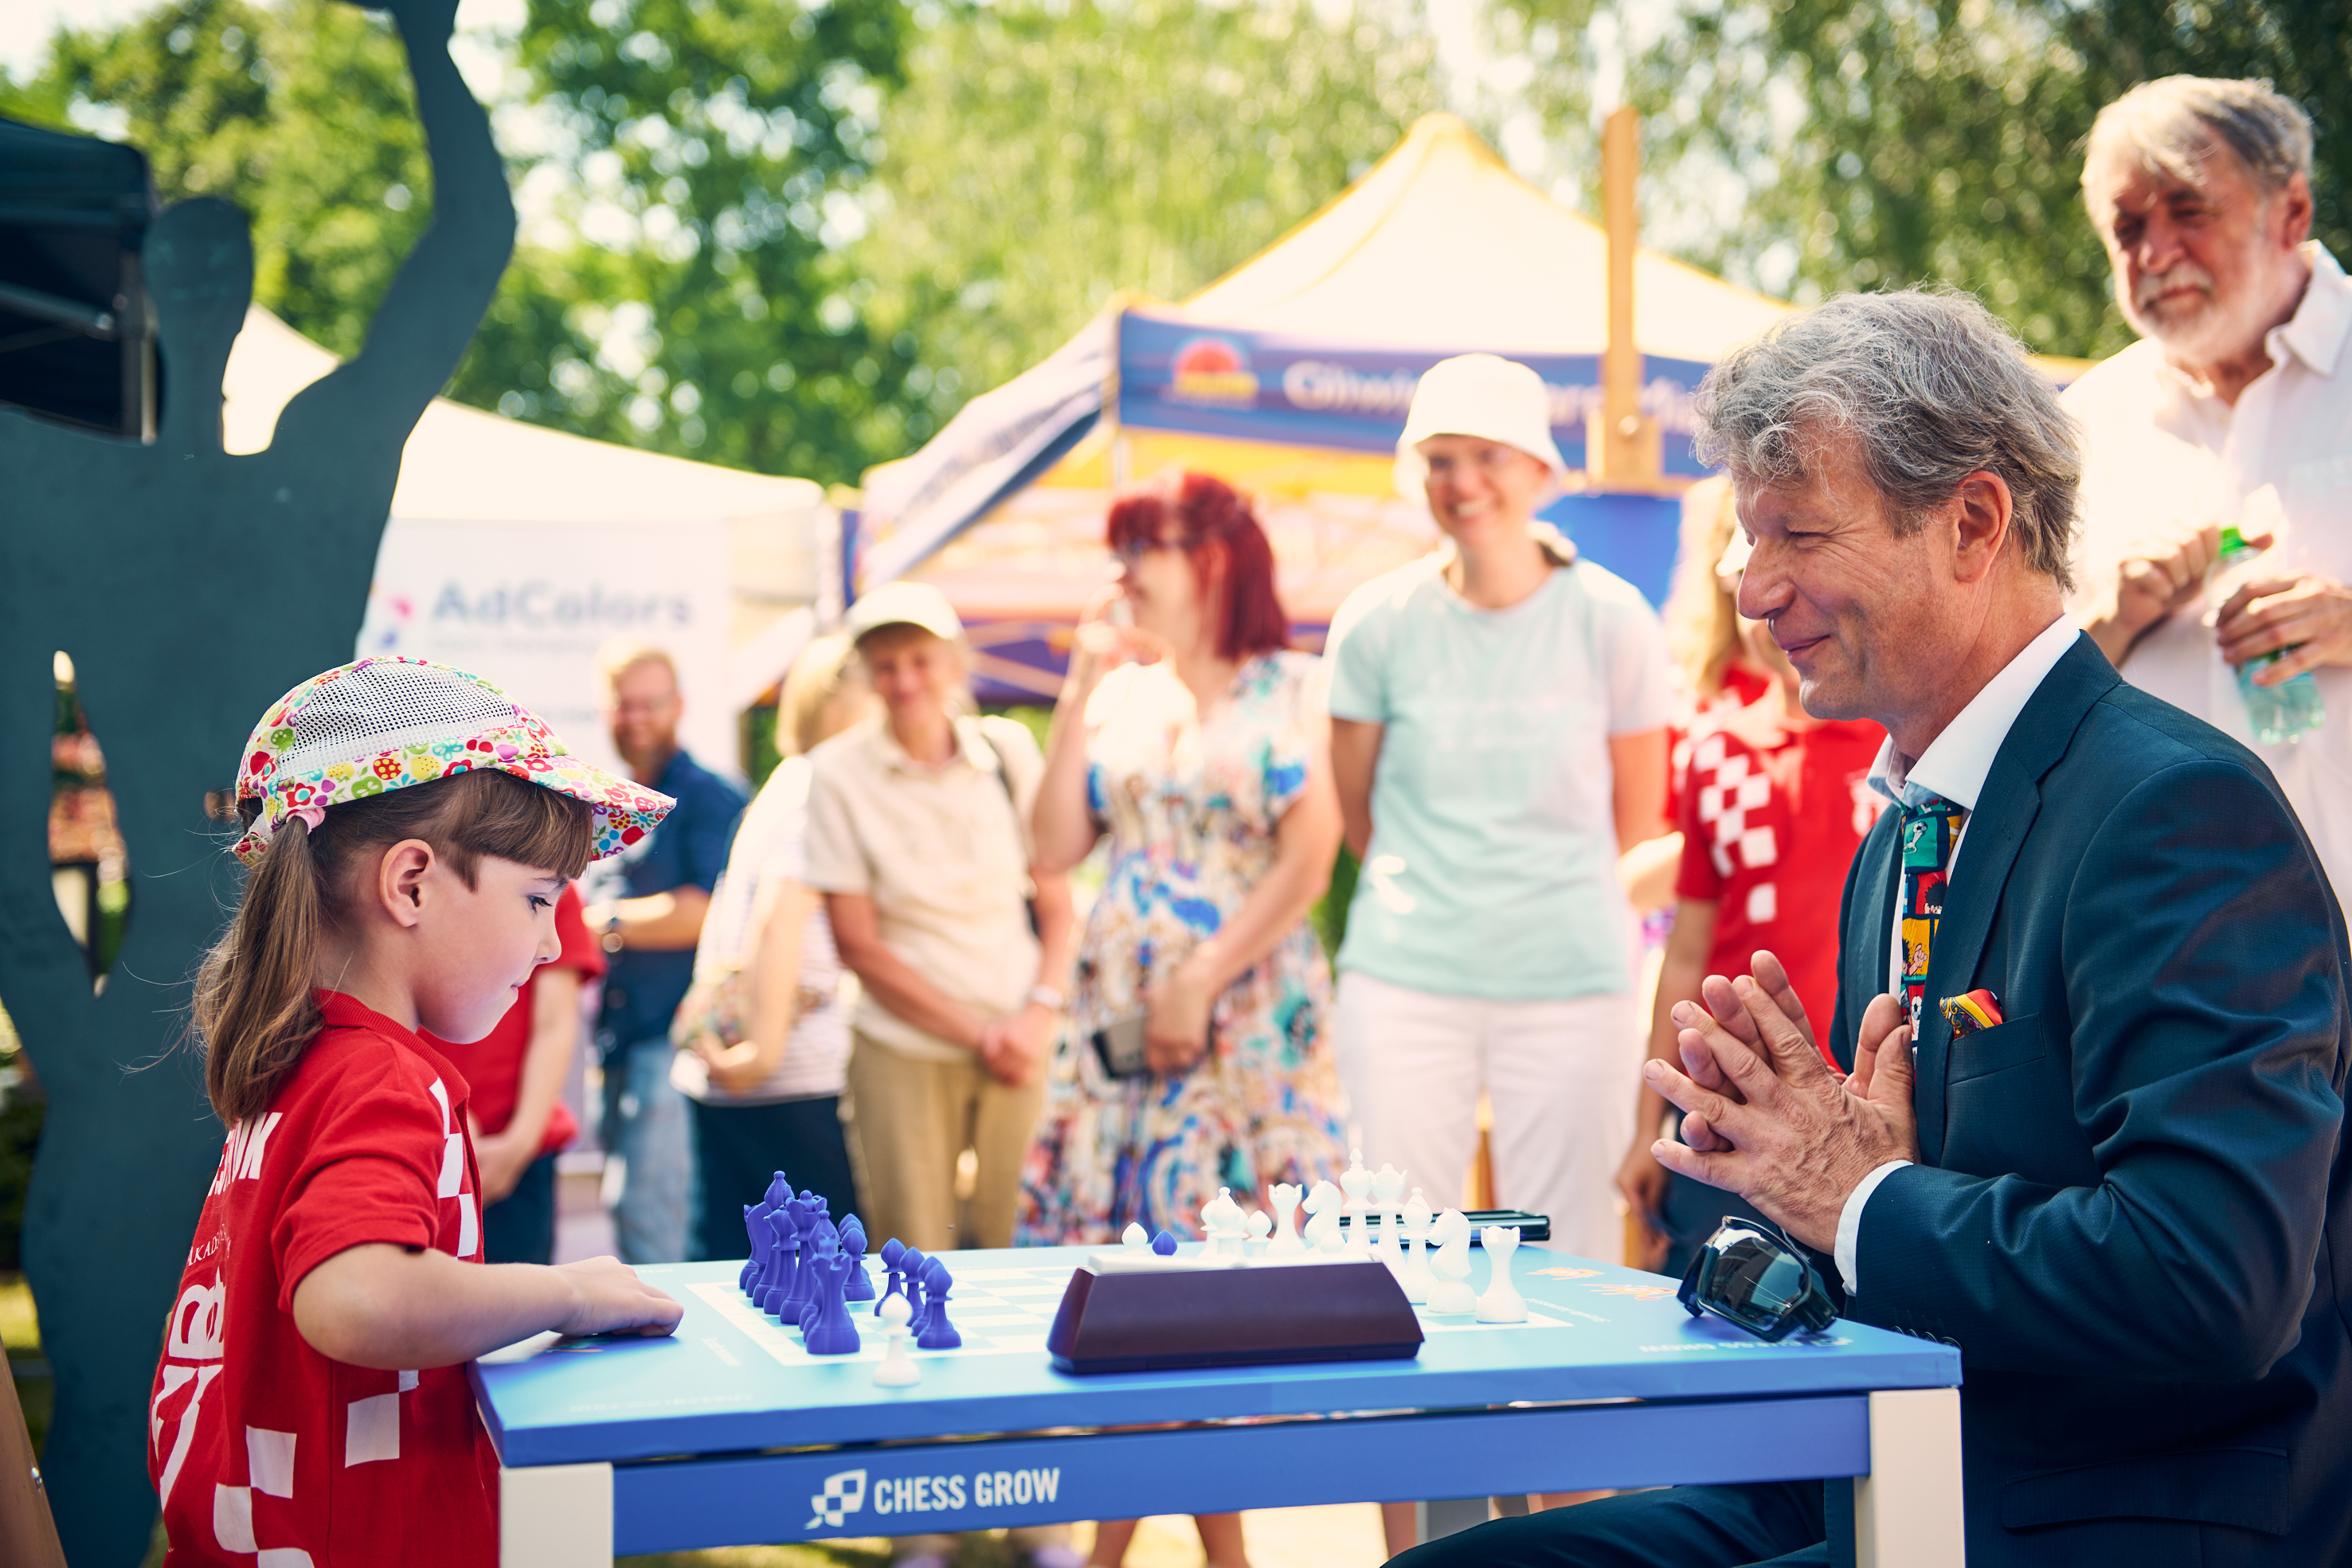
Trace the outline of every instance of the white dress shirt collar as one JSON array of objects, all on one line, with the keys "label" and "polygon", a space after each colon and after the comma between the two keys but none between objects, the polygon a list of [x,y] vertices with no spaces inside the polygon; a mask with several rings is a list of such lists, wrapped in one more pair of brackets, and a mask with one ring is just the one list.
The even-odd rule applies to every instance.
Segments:
[{"label": "white dress shirt collar", "polygon": [[1906,759],[1896,750],[1891,736],[1884,742],[1868,778],[1871,787],[1896,804],[1904,804],[1907,787],[1915,786],[1974,812],[1994,758],[2021,712],[2080,633],[2072,618],[2061,614],[1981,688],[1916,759]]}]

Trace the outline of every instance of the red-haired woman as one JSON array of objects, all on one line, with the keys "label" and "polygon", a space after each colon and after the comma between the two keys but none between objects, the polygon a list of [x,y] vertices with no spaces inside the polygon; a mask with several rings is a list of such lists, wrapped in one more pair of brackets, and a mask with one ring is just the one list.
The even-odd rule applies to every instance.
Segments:
[{"label": "red-haired woman", "polygon": [[[1041,869],[1075,866],[1108,831],[1110,869],[1080,942],[1068,1034],[1024,1172],[1019,1236],[1026,1244],[1110,1240],[1130,1223],[1192,1232],[1222,1186],[1244,1207],[1265,1205],[1268,1186],[1334,1177],[1345,1163],[1335,1061],[1323,1027],[1330,993],[1328,966],[1306,917],[1326,885],[1341,830],[1312,656],[1286,650],[1288,622],[1275,591],[1272,551],[1248,501],[1218,478],[1188,471],[1119,496],[1108,515],[1108,543],[1119,562],[1118,586],[1081,625],[1052,728],[1033,825]],[[1240,1562],[1238,1522],[1225,1543],[1217,1526],[1203,1527],[1213,1564]]]}]

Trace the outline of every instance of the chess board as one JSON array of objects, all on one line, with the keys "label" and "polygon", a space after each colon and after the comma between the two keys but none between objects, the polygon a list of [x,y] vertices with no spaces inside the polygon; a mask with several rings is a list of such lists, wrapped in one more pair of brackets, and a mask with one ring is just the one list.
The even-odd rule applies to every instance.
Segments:
[{"label": "chess board", "polygon": [[[1070,1265],[1028,1268],[974,1268],[957,1273],[948,1305],[949,1317],[963,1337],[962,1347],[951,1350],[909,1349],[918,1359],[1015,1354],[1046,1354],[1045,1339],[1072,1273]],[[703,1281],[688,1285],[685,1291],[710,1307],[761,1351],[786,1367],[880,1360],[885,1333],[870,1301],[849,1303],[861,1340],[860,1351],[847,1355],[816,1356],[804,1349],[800,1333],[758,1310],[732,1281]],[[1526,1323],[1483,1324],[1468,1315],[1442,1315],[1415,1308],[1425,1335],[1573,1327],[1574,1322],[1531,1303]],[[878,1263],[868,1259],[866,1267],[879,1291],[882,1282]]]}]

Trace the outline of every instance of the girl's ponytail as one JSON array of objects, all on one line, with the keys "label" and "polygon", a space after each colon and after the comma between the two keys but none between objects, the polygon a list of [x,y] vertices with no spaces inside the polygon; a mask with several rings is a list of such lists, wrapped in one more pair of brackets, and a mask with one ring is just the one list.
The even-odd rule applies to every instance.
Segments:
[{"label": "girl's ponytail", "polygon": [[226,933],[204,958],[194,986],[194,1018],[199,1037],[206,1042],[205,1083],[214,1111],[231,1126],[259,1113],[321,1023],[314,995],[316,957],[327,930],[324,893],[309,831],[291,823],[273,837],[260,863],[249,873],[242,902]]}]

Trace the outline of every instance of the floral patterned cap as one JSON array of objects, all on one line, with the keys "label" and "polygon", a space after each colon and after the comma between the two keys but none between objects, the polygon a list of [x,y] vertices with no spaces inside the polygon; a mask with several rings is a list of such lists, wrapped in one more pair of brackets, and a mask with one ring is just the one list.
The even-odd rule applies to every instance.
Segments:
[{"label": "floral patterned cap", "polygon": [[236,800],[258,800],[262,810],[232,851],[248,868],[258,864],[276,832],[297,815],[315,828],[327,808],[475,769],[493,768],[587,802],[596,813],[592,860],[612,855],[645,837],[675,806],[671,798],[593,767],[571,754],[543,721],[481,678],[418,658],[386,656],[364,658],[302,682],[272,706],[247,740],[236,779]]}]

